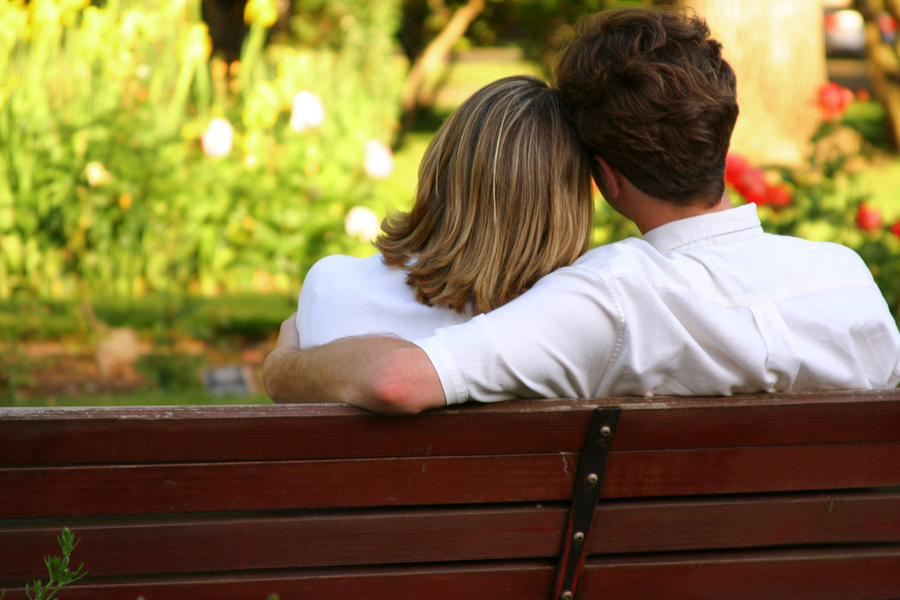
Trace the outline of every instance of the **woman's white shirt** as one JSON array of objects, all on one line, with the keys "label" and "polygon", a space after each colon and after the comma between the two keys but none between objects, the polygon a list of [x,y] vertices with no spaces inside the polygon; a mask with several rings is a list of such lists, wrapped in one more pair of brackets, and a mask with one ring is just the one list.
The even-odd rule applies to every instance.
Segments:
[{"label": "woman's white shirt", "polygon": [[406,284],[407,271],[383,264],[381,253],[365,258],[337,255],[323,258],[314,265],[307,275],[299,297],[297,323],[301,348],[320,345],[342,337],[372,334],[390,335],[410,340],[433,335],[436,329],[466,322],[471,318],[471,314],[459,314],[447,308],[426,306],[414,299],[413,288]]}]

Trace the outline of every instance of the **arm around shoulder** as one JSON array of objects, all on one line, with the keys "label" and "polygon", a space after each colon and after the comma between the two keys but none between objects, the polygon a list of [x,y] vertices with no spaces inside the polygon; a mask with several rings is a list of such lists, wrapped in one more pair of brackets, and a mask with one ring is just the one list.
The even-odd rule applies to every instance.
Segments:
[{"label": "arm around shoulder", "polygon": [[308,403],[343,402],[384,414],[412,414],[445,404],[444,394],[438,375],[424,351],[410,342],[394,338],[375,336],[343,338],[324,345],[305,349],[298,348],[295,319],[293,314],[282,326],[278,343],[266,360],[264,367],[264,381],[267,392],[276,403]]}]

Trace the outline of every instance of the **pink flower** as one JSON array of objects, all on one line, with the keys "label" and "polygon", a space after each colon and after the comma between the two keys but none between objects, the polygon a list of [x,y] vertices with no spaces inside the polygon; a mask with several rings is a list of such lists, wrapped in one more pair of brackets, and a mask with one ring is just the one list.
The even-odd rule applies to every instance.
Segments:
[{"label": "pink flower", "polygon": [[393,166],[392,152],[386,145],[376,140],[370,140],[365,144],[364,153],[364,168],[367,174],[373,178],[382,178],[388,176],[392,172]]},{"label": "pink flower", "polygon": [[819,95],[817,103],[823,113],[823,119],[827,122],[835,121],[840,119],[854,99],[853,91],[832,82],[824,85],[819,90]]},{"label": "pink flower", "polygon": [[233,129],[231,125],[226,119],[216,118],[211,120],[209,125],[202,137],[201,144],[205,154],[212,158],[221,158],[226,156],[230,153],[233,143]]},{"label": "pink flower", "polygon": [[319,98],[311,92],[307,91],[300,91],[295,96],[292,103],[292,109],[290,125],[292,129],[299,132],[309,127],[318,127],[324,122],[324,108]]},{"label": "pink flower", "polygon": [[882,226],[882,218],[880,212],[863,201],[859,207],[856,219],[857,226],[864,231],[870,232],[879,230]]}]

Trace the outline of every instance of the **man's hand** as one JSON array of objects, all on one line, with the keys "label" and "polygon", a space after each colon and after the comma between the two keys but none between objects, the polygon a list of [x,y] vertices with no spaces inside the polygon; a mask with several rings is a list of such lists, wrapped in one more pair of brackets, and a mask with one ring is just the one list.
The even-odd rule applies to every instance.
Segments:
[{"label": "man's hand", "polygon": [[343,338],[318,347],[300,349],[295,313],[283,323],[275,349],[267,357],[264,367],[264,379],[266,390],[275,402],[317,403],[322,402],[344,402],[384,414],[412,414],[428,408],[445,405],[444,393],[438,375],[424,351],[410,342],[394,338],[375,336]]},{"label": "man's hand", "polygon": [[297,314],[295,311],[289,318],[282,323],[278,339],[276,343],[276,349],[284,347],[289,348],[300,349],[299,333],[296,324]]}]

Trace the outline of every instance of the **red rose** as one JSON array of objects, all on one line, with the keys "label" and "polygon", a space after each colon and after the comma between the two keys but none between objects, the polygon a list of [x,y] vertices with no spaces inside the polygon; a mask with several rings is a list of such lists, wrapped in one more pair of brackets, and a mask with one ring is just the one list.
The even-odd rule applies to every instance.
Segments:
[{"label": "red rose", "polygon": [[789,188],[785,185],[778,185],[776,186],[770,186],[767,190],[767,202],[775,207],[782,208],[788,206],[791,202],[792,199]]},{"label": "red rose", "polygon": [[768,189],[763,171],[753,166],[742,156],[735,154],[729,154],[726,158],[726,171],[725,176],[726,182],[733,186],[747,201],[762,205],[768,203]]},{"label": "red rose", "polygon": [[891,226],[890,230],[895,236],[900,237],[900,221],[899,221],[892,226]]},{"label": "red rose", "polygon": [[829,122],[840,119],[854,98],[852,91],[837,84],[832,82],[824,85],[819,90],[819,95],[817,103],[823,113],[824,120]]},{"label": "red rose", "polygon": [[864,231],[870,232],[878,230],[882,227],[882,219],[879,211],[869,206],[864,201],[859,207],[856,219],[857,226]]}]

